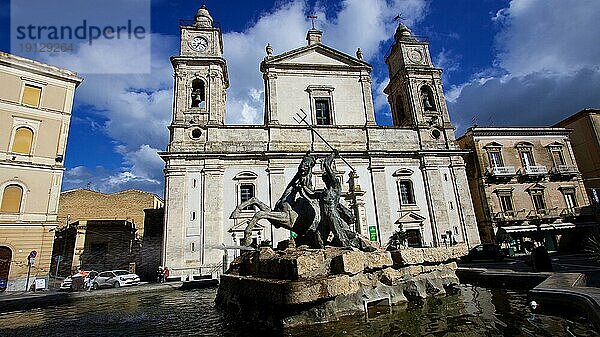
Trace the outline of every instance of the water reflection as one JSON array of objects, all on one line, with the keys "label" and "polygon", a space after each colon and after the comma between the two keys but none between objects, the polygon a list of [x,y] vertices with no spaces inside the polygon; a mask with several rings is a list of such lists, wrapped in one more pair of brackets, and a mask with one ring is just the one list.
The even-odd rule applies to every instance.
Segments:
[{"label": "water reflection", "polygon": [[[116,296],[96,298],[71,304],[31,310],[24,312],[13,312],[0,315],[0,336],[159,336],[170,335],[189,336],[252,336],[254,327],[243,329],[227,324],[214,305],[215,289],[176,291],[158,293],[125,294]],[[344,318],[338,322],[288,330],[278,333],[260,332],[261,336],[273,335],[296,336],[509,336],[593,336],[597,335],[591,326],[556,317],[532,314],[527,307],[525,294],[505,290],[489,289],[467,286],[461,286],[456,294],[423,302],[394,307],[390,315],[382,308],[382,313],[366,321],[363,315]]]}]

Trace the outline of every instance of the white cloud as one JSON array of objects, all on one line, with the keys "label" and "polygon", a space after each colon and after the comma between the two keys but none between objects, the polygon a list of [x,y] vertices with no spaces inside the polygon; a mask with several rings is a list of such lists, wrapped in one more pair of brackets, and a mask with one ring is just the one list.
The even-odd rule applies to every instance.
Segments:
[{"label": "white cloud", "polygon": [[499,11],[492,19],[502,28],[496,37],[496,46],[499,51],[494,62],[494,67],[474,76],[472,81],[453,87],[447,94],[449,106],[460,133],[471,124],[474,116],[478,125],[542,125],[549,126],[583,108],[600,106],[600,49],[598,39],[600,28],[596,23],[600,13],[600,2],[587,0],[575,1],[549,0],[545,1],[512,1],[508,7]]},{"label": "white cloud", "polygon": [[[90,182],[92,188],[106,193],[125,188],[136,188],[149,190],[162,195],[162,187],[164,163],[157,154],[158,149],[165,149],[168,141],[168,131],[167,127],[171,120],[173,80],[169,56],[178,53],[178,38],[153,34],[152,71],[148,74],[81,74],[85,79],[76,92],[73,119],[82,119],[76,112],[86,110],[96,113],[104,123],[88,117],[83,118],[91,128],[99,128],[115,141],[115,151],[123,156],[121,167],[114,172],[101,167],[92,168],[78,167],[66,171],[64,188],[84,187]],[[93,54],[83,47],[77,54],[51,57],[44,61],[74,70],[83,69],[97,65],[99,59],[110,59],[107,55],[129,55],[135,52],[136,46],[113,49],[115,45],[98,43],[92,46]]]},{"label": "white cloud", "polygon": [[[326,17],[323,9],[318,5],[314,8],[308,8],[304,0],[296,0],[283,3],[262,15],[243,32],[232,32],[224,34],[225,57],[228,63],[231,86],[228,92],[227,122],[234,124],[262,124],[264,107],[263,79],[258,66],[265,55],[265,47],[269,42],[274,50],[274,54],[279,54],[305,45],[306,32],[311,26],[310,21],[306,18],[307,14],[317,13],[316,27],[323,31],[323,43],[351,55],[360,47],[366,60],[383,57],[382,43],[392,38],[397,24],[392,18],[401,12],[406,23],[412,25],[422,17],[427,8],[425,0],[392,1],[378,0],[367,1],[359,0],[345,0],[339,5],[340,10],[332,17]],[[386,80],[374,79],[377,84]],[[383,94],[377,91],[376,96]],[[257,93],[262,94],[259,100]]]},{"label": "white cloud", "polygon": [[[263,13],[242,32],[230,32],[223,34],[224,46],[231,86],[228,91],[226,123],[235,124],[262,124],[264,105],[264,87],[259,65],[265,54],[264,47],[270,42],[276,55],[305,45],[306,30],[311,26],[305,15],[317,12],[319,16],[317,26],[324,31],[323,43],[352,55],[359,46],[367,60],[379,60],[383,55],[382,44],[392,38],[396,24],[392,17],[401,12],[406,23],[411,26],[424,15],[428,4],[423,0],[375,0],[367,2],[358,0],[345,0],[339,5],[340,10],[331,17],[327,17],[319,7],[309,8],[304,0],[294,0],[280,3],[272,9]],[[172,118],[172,69],[168,57],[177,54],[179,38],[152,34],[152,70],[151,74],[119,75],[83,74],[86,79],[76,92],[77,109],[90,109],[107,121],[99,126],[116,142],[115,151],[123,156],[123,162],[118,170],[112,171],[100,166],[95,168],[77,167],[66,171],[64,188],[84,187],[89,183],[93,189],[109,192],[120,189],[134,187],[162,194],[163,161],[156,155],[157,149],[165,149],[168,139],[167,126]],[[52,59],[53,63],[72,68],[100,65],[108,69],[112,64],[103,64],[105,56],[118,54],[126,57],[136,54],[136,49],[125,47],[116,50],[102,43],[93,45],[94,49],[83,49],[73,57],[61,59]],[[388,81],[387,77],[380,79],[373,77],[375,104],[378,109],[389,110],[383,90]]]}]

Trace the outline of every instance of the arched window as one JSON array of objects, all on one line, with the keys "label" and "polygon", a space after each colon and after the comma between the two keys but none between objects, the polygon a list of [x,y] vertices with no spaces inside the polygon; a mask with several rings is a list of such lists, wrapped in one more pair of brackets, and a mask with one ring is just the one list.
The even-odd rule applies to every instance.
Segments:
[{"label": "arched window", "polygon": [[12,152],[23,154],[30,154],[32,146],[33,138],[33,131],[26,127],[20,127],[16,129],[14,137],[12,148]]},{"label": "arched window", "polygon": [[412,183],[410,180],[402,180],[398,181],[398,192],[401,206],[410,205],[415,205],[415,201],[413,188]]},{"label": "arched window", "polygon": [[421,100],[425,111],[437,111],[434,100],[433,93],[430,87],[426,85],[425,85],[421,87]]},{"label": "arched window", "polygon": [[205,106],[205,86],[204,82],[200,79],[196,79],[192,81],[191,102],[191,107],[194,108],[201,108]]},{"label": "arched window", "polygon": [[20,212],[23,193],[23,188],[18,185],[14,184],[6,186],[3,192],[2,201],[0,208],[0,212],[7,213],[18,213]]}]

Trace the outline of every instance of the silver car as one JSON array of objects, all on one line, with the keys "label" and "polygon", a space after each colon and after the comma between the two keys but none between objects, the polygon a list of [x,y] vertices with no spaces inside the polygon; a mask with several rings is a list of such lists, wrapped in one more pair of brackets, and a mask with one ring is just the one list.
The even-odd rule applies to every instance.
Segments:
[{"label": "silver car", "polygon": [[93,289],[97,289],[101,287],[112,287],[116,288],[124,286],[136,285],[140,283],[140,279],[138,275],[129,272],[124,270],[115,270],[111,271],[107,271],[99,273],[97,277],[93,281],[92,285]]}]

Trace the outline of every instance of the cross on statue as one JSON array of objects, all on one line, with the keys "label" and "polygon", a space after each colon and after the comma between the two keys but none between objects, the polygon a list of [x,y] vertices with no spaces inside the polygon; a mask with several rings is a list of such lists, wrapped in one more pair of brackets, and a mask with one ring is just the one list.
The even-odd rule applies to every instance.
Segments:
[{"label": "cross on statue", "polygon": [[315,20],[319,17],[315,15],[310,15],[306,17],[310,19],[311,19],[312,23],[312,28],[313,30],[316,29],[315,26]]}]

